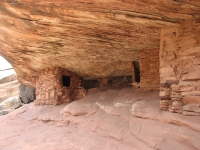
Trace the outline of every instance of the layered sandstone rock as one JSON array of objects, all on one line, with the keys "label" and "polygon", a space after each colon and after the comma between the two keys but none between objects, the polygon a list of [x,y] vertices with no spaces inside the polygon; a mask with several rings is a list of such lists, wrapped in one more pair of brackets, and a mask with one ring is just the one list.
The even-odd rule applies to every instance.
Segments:
[{"label": "layered sandstone rock", "polygon": [[7,115],[0,118],[0,140],[1,150],[13,150],[17,149],[22,150],[67,150],[136,150],[180,150],[200,150],[200,125],[199,127],[200,121],[199,116],[184,116],[180,114],[159,110],[159,100],[158,91],[140,91],[129,88],[119,88],[117,89],[98,89],[91,91],[89,95],[80,100],[68,104],[64,104],[56,106],[34,106],[33,103],[25,105],[17,110]]},{"label": "layered sandstone rock", "polygon": [[[56,73],[52,71],[46,74],[40,73],[46,70],[50,70],[56,68],[60,68],[74,73],[83,79],[100,80],[100,86],[106,84],[111,77],[126,76],[132,76],[132,84],[143,89],[158,89],[160,79],[160,109],[167,110],[174,112],[183,113],[183,106],[188,104],[186,98],[199,97],[199,56],[200,39],[199,35],[200,29],[200,3],[195,0],[176,1],[170,0],[165,0],[161,2],[156,0],[137,0],[133,2],[126,0],[114,0],[101,1],[97,0],[87,1],[81,0],[69,1],[59,0],[55,1],[49,0],[45,1],[15,0],[12,1],[6,0],[0,4],[0,41],[1,47],[0,54],[6,58],[13,66],[17,73],[19,81],[27,85],[36,86],[39,93],[36,102],[43,104],[59,104],[69,99],[70,95],[75,99],[77,94],[83,96],[85,92],[76,87],[71,91],[61,86],[60,78],[62,73]],[[133,65],[134,61],[139,66],[141,72],[140,77],[141,83],[134,83],[136,78]],[[53,89],[51,85],[55,86],[56,90]],[[155,50],[160,49],[159,53]],[[195,101],[196,98],[189,101]],[[49,76],[52,80],[47,79]],[[160,63],[160,68],[157,67]]]},{"label": "layered sandstone rock", "polygon": [[[200,51],[199,47],[200,39],[199,33],[200,33],[199,23],[193,20],[188,21],[183,21],[180,28],[170,28],[162,29],[161,36],[160,62],[161,64],[160,74],[161,78],[161,90],[160,94],[161,98],[161,109],[168,109],[173,112],[177,112],[181,113],[185,110],[181,107],[190,103],[198,103],[198,99],[200,91],[199,90],[199,82],[200,80],[198,76],[199,72],[199,64]],[[195,112],[197,111],[191,107],[187,107],[186,111]],[[190,110],[187,109],[191,108]]]},{"label": "layered sandstone rock", "polygon": [[18,75],[18,79],[25,84],[30,84],[35,87],[36,78],[41,70],[53,67],[62,67],[84,77],[99,78],[113,76],[120,76],[131,75],[131,71],[130,62],[135,61],[139,61],[139,52],[142,50],[148,50],[159,49],[160,35],[160,29],[167,26],[179,26],[180,20],[195,19],[199,19],[200,9],[199,11],[200,3],[195,0],[187,1],[178,1],[166,0],[161,2],[156,0],[150,0],[144,1],[138,0],[133,2],[129,1],[115,0],[101,1],[97,0],[87,1],[82,0],[68,1],[59,0],[55,1],[50,0],[42,1],[18,0],[8,1],[6,0],[0,4],[0,27],[1,25],[0,34],[1,54],[13,65]]},{"label": "layered sandstone rock", "polygon": [[20,85],[18,81],[16,80],[14,81],[2,84],[0,84],[0,102],[1,102],[5,100],[10,97],[15,96],[19,94],[19,85]]}]

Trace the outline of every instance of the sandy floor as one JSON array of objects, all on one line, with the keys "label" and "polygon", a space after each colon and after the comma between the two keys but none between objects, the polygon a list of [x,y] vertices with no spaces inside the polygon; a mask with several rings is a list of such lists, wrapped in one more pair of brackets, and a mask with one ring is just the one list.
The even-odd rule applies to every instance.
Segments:
[{"label": "sandy floor", "polygon": [[0,117],[0,150],[83,150],[149,150],[153,149],[162,150],[171,150],[175,149],[186,150],[200,150],[200,117],[191,117],[178,114],[161,111],[159,109],[159,102],[158,91],[153,91],[145,92],[134,90],[130,88],[122,88],[124,89],[103,90],[98,89],[91,91],[91,93],[83,99],[69,104],[65,104],[58,106],[36,106],[32,103],[28,104],[5,116]]}]

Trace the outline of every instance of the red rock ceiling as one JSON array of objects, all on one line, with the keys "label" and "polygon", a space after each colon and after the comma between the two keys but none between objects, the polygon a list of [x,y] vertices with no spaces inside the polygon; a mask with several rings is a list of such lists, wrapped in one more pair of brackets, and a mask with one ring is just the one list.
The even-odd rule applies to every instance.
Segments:
[{"label": "red rock ceiling", "polygon": [[130,61],[138,61],[139,57],[138,52],[144,50],[158,49],[160,40],[160,28],[168,26],[178,26],[181,21],[187,19],[200,19],[200,1],[194,0],[184,0],[180,1],[166,0],[161,1],[155,0],[72,0],[4,0],[0,4],[0,54],[8,60],[12,64],[18,75],[21,82],[34,85],[33,77],[37,76],[39,71],[47,67],[59,66],[76,73],[84,77],[94,78],[112,76],[131,75]]}]

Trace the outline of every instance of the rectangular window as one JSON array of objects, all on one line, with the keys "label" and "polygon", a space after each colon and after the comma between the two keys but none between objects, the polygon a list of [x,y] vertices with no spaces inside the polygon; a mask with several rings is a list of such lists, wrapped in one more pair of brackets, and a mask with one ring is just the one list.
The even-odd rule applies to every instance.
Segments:
[{"label": "rectangular window", "polygon": [[72,77],[67,76],[63,76],[62,78],[62,82],[63,86],[68,87],[70,87],[70,78]]}]

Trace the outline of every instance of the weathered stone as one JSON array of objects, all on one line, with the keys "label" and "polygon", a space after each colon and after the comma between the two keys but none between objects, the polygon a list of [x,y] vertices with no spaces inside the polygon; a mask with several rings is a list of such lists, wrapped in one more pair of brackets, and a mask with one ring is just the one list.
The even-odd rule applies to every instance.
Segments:
[{"label": "weathered stone", "polygon": [[19,96],[20,100],[24,103],[28,103],[34,101],[35,99],[35,88],[33,87],[27,86],[23,84],[20,84],[19,89],[19,93],[20,91]]},{"label": "weathered stone", "polygon": [[193,112],[198,113],[200,113],[200,105],[194,104],[187,104],[183,106],[183,111]]},{"label": "weathered stone", "polygon": [[183,111],[183,115],[190,116],[200,116],[200,113],[196,112],[191,111],[193,112],[189,111]]},{"label": "weathered stone", "polygon": [[[139,61],[139,52],[143,50],[159,49],[160,39],[160,28],[167,27],[179,27],[182,20],[195,19],[199,19],[199,9],[198,2],[194,1],[186,4],[181,1],[165,1],[164,3],[154,0],[129,2],[127,1],[99,1],[97,0],[86,3],[85,1],[74,1],[72,2],[60,0],[56,1],[48,0],[44,3],[39,1],[32,2],[24,0],[16,1],[6,1],[2,2],[0,8],[1,12],[0,19],[3,21],[0,23],[1,29],[1,53],[13,66],[19,76],[19,80],[27,84],[35,85],[35,79],[43,69],[58,66],[82,75],[84,77],[99,78],[113,76],[126,76],[132,74],[131,68],[129,64],[133,61]],[[171,47],[166,40],[167,54],[166,52],[167,59],[176,59],[176,55]],[[174,32],[175,37],[180,33]]]},{"label": "weathered stone", "polygon": [[159,51],[158,49],[156,50],[145,50],[141,52],[140,53],[140,58],[139,62],[140,66],[140,88],[144,90],[158,90],[160,85],[159,70]]},{"label": "weathered stone", "polygon": [[36,97],[35,104],[38,105],[46,105],[44,104],[51,105],[58,105],[63,103],[68,102],[71,100],[79,99],[84,97],[86,92],[80,85],[81,85],[81,81],[79,78],[79,76],[69,71],[61,69],[62,68],[56,67],[54,68],[48,68],[44,70],[42,70],[36,81]]},{"label": "weathered stone", "polygon": [[167,66],[169,67],[162,67],[160,70],[160,74],[166,76],[174,76],[175,72],[174,74],[174,70],[173,67]]},{"label": "weathered stone", "polygon": [[0,116],[6,115],[14,110],[11,109],[6,110],[0,111]]},{"label": "weathered stone", "polygon": [[172,101],[168,99],[164,99],[162,100],[161,98],[160,103],[160,109],[163,110],[168,110],[169,106],[171,105]]},{"label": "weathered stone", "polygon": [[17,108],[21,106],[22,105],[21,101],[18,96],[15,96],[11,97],[7,99],[0,103],[0,111],[8,110],[12,110]]},{"label": "weathered stone", "polygon": [[200,75],[198,71],[194,72],[190,72],[187,74],[183,76],[182,80],[185,81],[198,80],[200,80]]},{"label": "weathered stone", "polygon": [[[190,103],[194,103],[195,99],[191,100],[191,97],[199,97],[200,95],[198,88],[199,83],[197,82],[200,80],[199,75],[199,67],[197,59],[200,57],[199,46],[198,42],[200,29],[198,27],[198,23],[194,20],[186,20],[182,22],[180,28],[162,28],[161,35],[160,55],[161,65],[160,73],[161,81],[162,85],[161,92],[164,91],[163,87],[168,88],[169,94],[170,92],[170,97],[173,102],[169,107],[170,107],[169,111],[175,112],[182,113],[182,104]],[[167,58],[169,53],[169,52],[174,54],[175,57],[171,60]],[[198,101],[196,98],[196,104]],[[161,96],[161,101],[163,99]]]},{"label": "weathered stone", "polygon": [[182,92],[181,95],[185,97],[190,96],[199,96],[200,95],[200,91],[189,91],[185,92]]},{"label": "weathered stone", "polygon": [[18,81],[16,80],[14,81],[1,84],[0,85],[0,102],[1,102],[9,98],[10,97],[14,96],[18,96],[19,94],[19,85],[20,85]]},{"label": "weathered stone", "polygon": [[200,105],[200,97],[198,96],[191,96],[187,97],[183,97],[183,103],[186,104],[195,104]]},{"label": "weathered stone", "polygon": [[1,150],[30,150],[36,149],[39,150],[61,150],[66,149],[77,150],[81,149],[86,150],[160,150],[200,150],[200,125],[199,127],[200,121],[199,116],[190,116],[190,117],[175,113],[174,114],[164,111],[159,111],[159,102],[158,91],[146,91],[136,90],[129,88],[119,89],[110,89],[106,90],[96,89],[88,95],[82,99],[71,103],[58,106],[34,106],[33,103],[27,104],[6,116],[0,118],[0,139]]},{"label": "weathered stone", "polygon": [[[132,84],[136,81],[135,71],[133,66],[133,62],[139,63],[138,68],[140,67],[140,81],[139,85],[141,89],[159,89],[160,82],[160,91],[166,92],[161,94],[161,100],[171,100],[175,103],[183,103],[182,98],[190,96],[200,96],[199,90],[200,80],[199,74],[200,42],[200,9],[199,11],[200,3],[194,0],[189,2],[177,1],[168,1],[160,2],[156,0],[148,0],[144,1],[138,0],[133,2],[120,0],[116,1],[100,1],[96,0],[87,2],[83,1],[72,1],[74,2],[60,0],[56,1],[48,0],[44,2],[38,1],[31,2],[26,0],[15,0],[11,2],[6,0],[1,3],[0,8],[0,33],[1,55],[5,57],[12,64],[18,75],[19,81],[27,85],[36,86],[36,102],[43,104],[60,104],[64,102],[64,99],[75,99],[80,96],[84,96],[84,89],[81,89],[81,84],[80,79],[100,79],[103,84],[107,84],[109,78],[123,76],[132,76]],[[58,68],[76,73],[76,76],[70,75],[70,87],[67,82],[64,89],[61,83],[62,73]],[[172,111],[181,112],[181,107],[172,104],[171,105]]]}]

